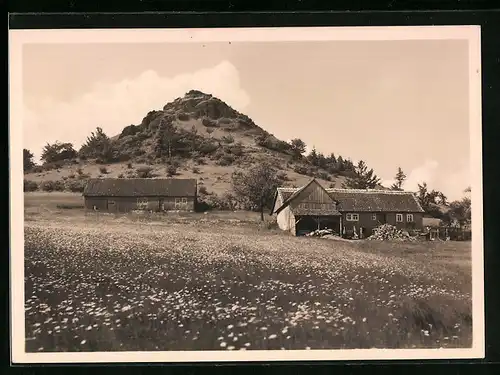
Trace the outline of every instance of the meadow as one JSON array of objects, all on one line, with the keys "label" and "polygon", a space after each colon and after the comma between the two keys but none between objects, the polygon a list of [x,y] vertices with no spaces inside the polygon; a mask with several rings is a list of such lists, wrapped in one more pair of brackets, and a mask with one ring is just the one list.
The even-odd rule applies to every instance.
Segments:
[{"label": "meadow", "polygon": [[293,237],[258,221],[258,214],[233,212],[166,216],[158,220],[133,218],[129,216],[87,215],[79,208],[81,196],[69,194],[26,193],[25,198],[25,322],[27,351],[100,351],[306,349],[471,347],[472,323],[470,242],[415,242],[338,241],[317,238]]}]

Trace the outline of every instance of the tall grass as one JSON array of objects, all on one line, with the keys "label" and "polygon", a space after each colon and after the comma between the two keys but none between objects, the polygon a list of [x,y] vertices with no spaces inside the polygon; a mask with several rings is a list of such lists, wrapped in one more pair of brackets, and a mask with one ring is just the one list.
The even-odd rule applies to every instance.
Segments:
[{"label": "tall grass", "polygon": [[[105,222],[93,219],[68,222],[54,220],[25,222],[26,327],[28,351],[155,350],[196,350],[368,348],[410,348],[467,347],[471,345],[472,327],[470,281],[457,276],[456,270],[437,267],[430,263],[354,244],[320,239],[298,238],[260,230],[242,223],[192,220],[190,225],[172,222],[167,225],[138,224],[110,218]],[[412,244],[398,243],[401,251]]]}]

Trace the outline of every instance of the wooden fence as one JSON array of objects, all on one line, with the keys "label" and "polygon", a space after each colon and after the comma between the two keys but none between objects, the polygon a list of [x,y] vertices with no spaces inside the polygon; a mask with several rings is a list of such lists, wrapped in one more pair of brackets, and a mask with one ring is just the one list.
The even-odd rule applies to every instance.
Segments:
[{"label": "wooden fence", "polygon": [[427,238],[430,240],[435,240],[437,239],[441,240],[464,241],[470,241],[472,235],[471,230],[467,230],[463,228],[447,227],[440,227],[438,228],[431,228],[428,232]]}]

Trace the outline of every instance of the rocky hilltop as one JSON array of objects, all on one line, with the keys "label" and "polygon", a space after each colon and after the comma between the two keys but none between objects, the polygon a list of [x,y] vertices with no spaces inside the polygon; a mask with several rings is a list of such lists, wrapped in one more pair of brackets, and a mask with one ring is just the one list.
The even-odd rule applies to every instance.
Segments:
[{"label": "rocky hilltop", "polygon": [[[91,177],[110,177],[119,178],[142,177],[164,177],[195,178],[199,180],[201,194],[220,195],[230,190],[231,174],[237,169],[246,169],[258,163],[268,162],[280,170],[288,186],[300,186],[314,176],[326,186],[340,187],[346,176],[352,173],[353,166],[349,159],[333,155],[325,156],[315,151],[306,156],[292,144],[279,139],[254,123],[248,116],[237,111],[223,101],[209,94],[193,90],[167,104],[160,110],[149,111],[139,124],[126,125],[122,132],[109,138],[101,131],[92,135],[89,140],[72,158],[46,163],[26,171],[24,179],[41,184],[50,181],[83,181]],[[95,149],[101,147],[105,139],[105,152],[95,153]]]}]

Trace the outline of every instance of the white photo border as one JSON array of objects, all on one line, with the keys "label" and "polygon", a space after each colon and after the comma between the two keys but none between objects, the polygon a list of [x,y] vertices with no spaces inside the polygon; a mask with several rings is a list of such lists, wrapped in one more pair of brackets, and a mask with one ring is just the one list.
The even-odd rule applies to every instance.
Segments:
[{"label": "white photo border", "polygon": [[[197,29],[99,29],[9,30],[9,77],[10,117],[9,121],[10,193],[10,227],[11,327],[11,359],[13,363],[46,363],[173,362],[303,361],[352,360],[470,359],[485,357],[483,230],[481,113],[481,73],[480,26],[467,25],[463,26],[344,27],[217,28]],[[472,348],[456,349],[379,349],[321,350],[233,351],[99,352],[44,353],[25,353],[24,302],[24,210],[22,145],[23,103],[22,64],[24,44],[87,43],[186,43],[239,41],[243,42],[314,41],[446,40],[447,39],[467,40],[469,48],[469,77],[470,133],[472,224],[472,269],[473,333]]]}]

